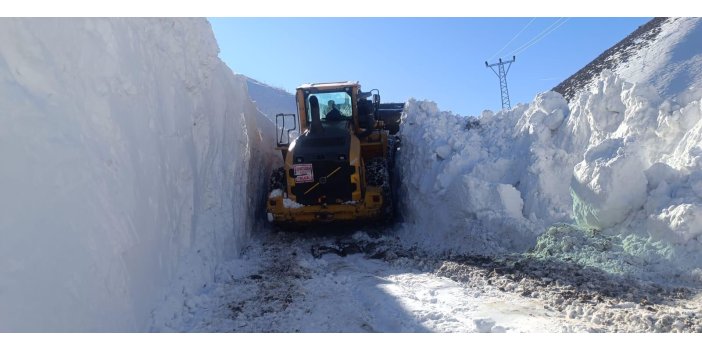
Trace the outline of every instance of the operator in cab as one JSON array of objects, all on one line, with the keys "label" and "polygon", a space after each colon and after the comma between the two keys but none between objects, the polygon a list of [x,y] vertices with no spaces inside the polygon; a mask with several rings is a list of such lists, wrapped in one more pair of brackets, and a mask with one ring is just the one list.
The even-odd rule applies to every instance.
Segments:
[{"label": "operator in cab", "polygon": [[327,112],[326,117],[325,115],[327,121],[340,121],[344,118],[333,100],[329,100],[328,103],[329,112]]}]

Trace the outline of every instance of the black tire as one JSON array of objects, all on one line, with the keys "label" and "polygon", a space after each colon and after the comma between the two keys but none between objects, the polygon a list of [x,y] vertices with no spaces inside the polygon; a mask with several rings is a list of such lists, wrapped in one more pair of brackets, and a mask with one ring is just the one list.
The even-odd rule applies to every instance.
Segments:
[{"label": "black tire", "polygon": [[275,169],[272,173],[270,177],[269,184],[269,192],[278,189],[285,191],[287,185],[286,183],[285,170],[284,166],[279,168]]},{"label": "black tire", "polygon": [[391,179],[387,160],[383,158],[375,158],[368,160],[365,165],[366,171],[366,181],[368,185],[378,187],[381,189],[381,193],[383,197],[383,206],[384,220],[388,221],[392,220],[394,213],[394,207],[392,191]]}]

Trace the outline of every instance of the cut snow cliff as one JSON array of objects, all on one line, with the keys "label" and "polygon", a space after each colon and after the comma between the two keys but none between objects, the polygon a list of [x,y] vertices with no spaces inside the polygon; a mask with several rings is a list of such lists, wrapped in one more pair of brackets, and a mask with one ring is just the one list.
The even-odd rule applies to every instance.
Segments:
[{"label": "cut snow cliff", "polygon": [[[196,289],[209,281],[217,262],[236,255],[257,216],[259,188],[266,186],[270,156],[260,145],[273,145],[273,128],[249,100],[244,77],[237,77],[218,59],[218,48],[208,22],[203,19],[0,19],[0,195],[0,331],[140,331],[148,327],[152,309],[164,295],[167,286],[183,283],[182,289]],[[190,278],[175,282],[176,272],[189,272]]]}]

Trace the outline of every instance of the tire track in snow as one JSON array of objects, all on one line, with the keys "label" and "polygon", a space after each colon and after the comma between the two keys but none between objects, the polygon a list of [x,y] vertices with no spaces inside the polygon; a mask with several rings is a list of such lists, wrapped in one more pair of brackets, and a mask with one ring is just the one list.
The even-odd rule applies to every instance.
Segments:
[{"label": "tire track in snow", "polygon": [[586,330],[592,332],[702,332],[702,296],[699,291],[686,287],[669,286],[612,275],[599,270],[566,262],[535,259],[525,254],[498,259],[478,256],[462,256],[443,261],[437,271],[439,275],[474,286],[492,285],[502,291],[543,301],[545,310],[557,312],[571,320],[578,320],[588,325]]},{"label": "tire track in snow", "polygon": [[533,259],[527,255],[493,258],[476,256],[436,257],[401,247],[398,240],[389,232],[372,234],[358,232],[354,234],[324,235],[313,233],[269,233],[257,236],[239,259],[222,268],[220,283],[212,289],[185,302],[191,312],[176,330],[217,332],[582,332],[701,332],[700,299],[691,289],[661,286],[653,283],[630,281],[576,265]]}]

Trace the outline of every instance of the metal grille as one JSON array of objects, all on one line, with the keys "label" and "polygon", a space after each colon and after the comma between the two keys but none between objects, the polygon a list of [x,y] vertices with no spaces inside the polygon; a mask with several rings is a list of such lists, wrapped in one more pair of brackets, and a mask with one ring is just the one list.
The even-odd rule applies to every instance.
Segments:
[{"label": "metal grille", "polygon": [[334,203],[351,201],[352,186],[350,180],[350,176],[353,168],[348,163],[348,161],[313,161],[313,181],[306,183],[298,183],[293,187],[292,191],[296,198],[298,203],[305,205],[311,205],[323,203],[332,204]]}]

